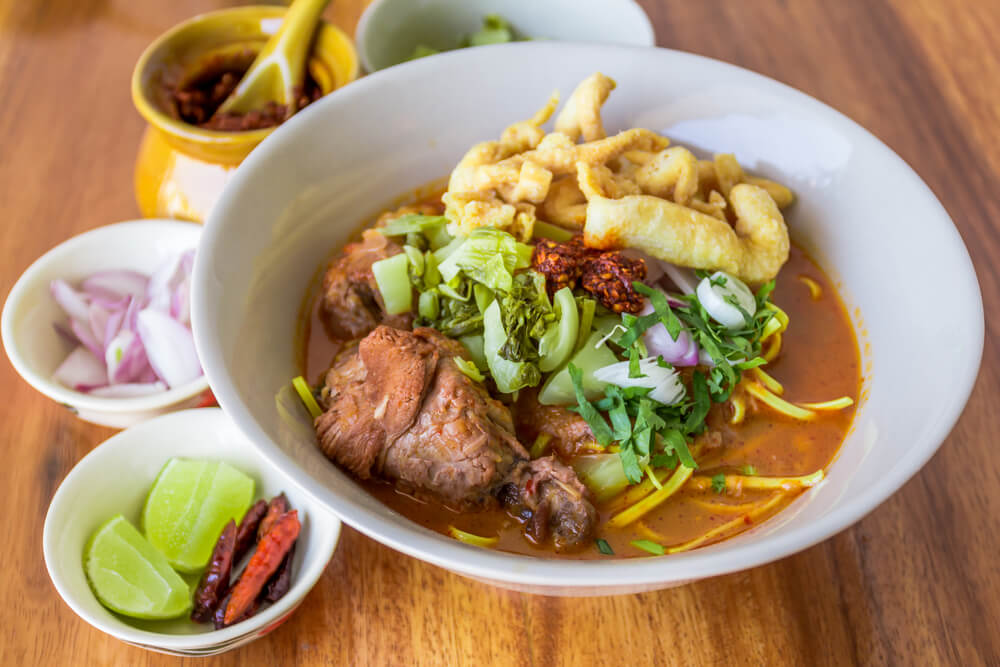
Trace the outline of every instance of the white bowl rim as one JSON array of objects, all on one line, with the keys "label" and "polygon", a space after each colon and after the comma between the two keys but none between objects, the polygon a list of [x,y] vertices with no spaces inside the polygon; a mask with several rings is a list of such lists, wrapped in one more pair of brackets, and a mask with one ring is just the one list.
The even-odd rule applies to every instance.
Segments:
[{"label": "white bowl rim", "polygon": [[[67,594],[68,588],[59,569],[52,566],[55,536],[50,526],[53,507],[67,501],[66,496],[86,467],[117,448],[133,449],[133,441],[143,430],[162,427],[162,421],[189,419],[230,420],[220,408],[195,408],[165,414],[130,427],[106,439],[78,461],[60,484],[47,510],[42,535],[44,560],[51,581],[62,599],[80,618],[103,632],[120,640],[148,648],[181,651],[213,648],[256,632],[280,619],[297,606],[312,589],[325,570],[339,542],[341,525],[338,518],[306,492],[313,504],[304,508],[312,522],[322,517],[334,522],[328,545],[320,545],[319,552],[328,554],[326,558],[317,558],[311,563],[303,563],[303,568],[296,576],[293,588],[305,583],[300,596],[291,595],[291,591],[277,602],[247,620],[226,628],[194,634],[178,634],[158,633],[136,628],[113,627],[75,603],[73,596]],[[303,489],[281,469],[274,469],[279,476],[285,478],[287,485]],[[270,461],[260,456],[262,466]],[[251,448],[259,455],[259,449]]]},{"label": "white bowl rim", "polygon": [[[374,73],[381,70],[375,69],[372,64],[369,52],[370,36],[369,25],[373,16],[387,0],[373,0],[366,7],[362,13],[355,28],[354,39],[362,66],[367,73]],[[641,19],[638,26],[642,28],[642,35],[638,35],[633,46],[644,47],[655,47],[655,32],[647,13],[636,0],[608,0],[631,6],[636,16]],[[565,43],[575,43],[562,40]]]},{"label": "white bowl rim", "polygon": [[22,357],[16,345],[14,315],[27,292],[46,268],[74,251],[77,246],[101,237],[113,236],[124,229],[147,228],[151,234],[172,234],[182,230],[185,234],[195,230],[201,231],[202,224],[187,221],[151,218],[131,220],[104,225],[73,236],[50,249],[32,263],[18,279],[10,291],[4,305],[0,325],[0,334],[6,354],[17,372],[27,383],[44,395],[62,404],[88,410],[110,413],[125,413],[157,410],[185,400],[210,388],[206,374],[184,385],[151,395],[126,398],[111,398],[91,395],[73,390],[38,372]]},{"label": "white bowl rim", "polygon": [[741,571],[792,555],[836,534],[864,517],[906,483],[933,455],[948,436],[962,412],[976,381],[982,356],[985,330],[981,292],[970,256],[950,216],[927,185],[911,167],[879,139],[841,112],[790,86],[741,67],[699,55],[670,49],[566,42],[520,42],[445,53],[380,70],[357,81],[304,110],[285,123],[245,160],[214,208],[202,239],[200,257],[212,257],[215,247],[225,242],[214,220],[225,216],[235,193],[241,191],[257,165],[267,162],[279,149],[283,137],[304,120],[305,115],[320,113],[328,107],[351,104],[352,99],[366,94],[370,88],[391,87],[419,68],[436,68],[461,58],[472,68],[476,59],[492,58],[507,50],[536,50],[540,59],[571,58],[573,50],[592,54],[596,51],[630,53],[633,57],[658,52],[677,60],[677,67],[691,62],[735,73],[764,90],[792,98],[815,115],[866,140],[909,177],[913,187],[926,194],[951,241],[951,250],[960,258],[955,268],[967,280],[973,317],[964,327],[977,347],[965,368],[952,368],[953,395],[960,397],[949,414],[943,415],[919,447],[914,446],[879,483],[850,498],[818,520],[755,543],[732,545],[721,551],[698,550],[657,558],[624,558],[604,561],[548,559],[476,548],[439,535],[427,535],[415,525],[389,520],[343,499],[315,480],[258,426],[225,372],[224,354],[205,326],[210,314],[201,286],[208,283],[211,274],[205,260],[196,261],[192,309],[196,342],[218,402],[266,459],[295,479],[301,487],[355,529],[400,552],[470,577],[528,586],[607,587],[661,585]]}]

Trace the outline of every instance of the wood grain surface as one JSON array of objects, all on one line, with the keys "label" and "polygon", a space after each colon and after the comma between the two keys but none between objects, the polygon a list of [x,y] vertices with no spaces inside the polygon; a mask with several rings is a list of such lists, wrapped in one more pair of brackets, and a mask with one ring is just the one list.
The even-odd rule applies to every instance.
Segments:
[{"label": "wood grain surface", "polygon": [[[845,112],[885,141],[920,173],[953,216],[973,256],[987,311],[987,341],[983,367],[966,412],[936,457],[904,488],[859,524],[812,549],[770,565],[662,592],[600,599],[557,599],[516,594],[478,584],[391,551],[348,528],[321,582],[292,619],[265,639],[226,655],[190,664],[554,665],[739,664],[841,665],[850,664],[959,665],[1000,664],[1000,421],[996,409],[1000,388],[1000,271],[1000,2],[981,0],[701,0],[644,0],[660,45],[702,54],[743,66],[790,84]],[[132,192],[132,165],[143,124],[129,101],[129,77],[140,51],[161,32],[190,15],[230,4],[214,0],[0,0],[0,294],[6,294],[20,273],[41,253],[74,233],[138,215]],[[160,665],[180,660],[126,646],[80,621],[58,597],[43,567],[41,543],[42,522],[53,491],[78,459],[112,432],[82,423],[26,385],[7,363],[0,363],[3,512],[0,590],[0,665]],[[327,15],[351,33],[363,0],[337,0]]]}]

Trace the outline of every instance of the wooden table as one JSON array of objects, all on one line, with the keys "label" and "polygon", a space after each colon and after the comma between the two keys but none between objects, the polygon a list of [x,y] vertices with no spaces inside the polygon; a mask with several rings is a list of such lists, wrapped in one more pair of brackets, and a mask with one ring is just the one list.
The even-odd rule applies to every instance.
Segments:
[{"label": "wooden table", "polygon": [[[928,466],[890,500],[854,527],[807,551],[768,566],[656,593],[599,599],[555,599],[511,593],[475,583],[392,551],[347,528],[327,572],[294,618],[263,641],[202,664],[609,664],[1000,664],[1000,453],[1000,422],[995,415],[1000,386],[1000,358],[995,341],[1000,329],[1000,61],[1000,3],[981,0],[756,0],[749,2],[646,0],[660,45],[699,53],[750,68],[804,90],[848,114],[888,143],[923,176],[953,216],[976,262],[987,312],[987,348],[976,390],[958,426]],[[140,51],[162,31],[190,15],[231,3],[217,0],[46,0],[0,2],[0,268],[0,293],[5,294],[31,261],[64,238],[89,228],[138,216],[132,193],[132,164],[143,124],[129,101],[129,76]],[[177,660],[121,644],[79,620],[56,595],[42,562],[41,529],[49,499],[73,464],[112,431],[82,423],[20,381],[8,363],[1,363],[1,418],[5,464],[0,470],[0,487],[8,499],[0,585],[0,665],[166,664]],[[350,33],[365,2],[339,0],[327,14]]]}]

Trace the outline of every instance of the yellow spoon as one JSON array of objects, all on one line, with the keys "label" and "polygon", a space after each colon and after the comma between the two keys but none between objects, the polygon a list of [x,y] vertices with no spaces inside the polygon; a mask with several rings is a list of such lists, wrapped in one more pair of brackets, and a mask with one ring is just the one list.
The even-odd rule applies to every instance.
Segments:
[{"label": "yellow spoon", "polygon": [[294,112],[295,95],[304,82],[306,64],[314,32],[323,11],[330,0],[294,0],[285,15],[278,31],[270,37],[236,87],[215,113],[245,113],[263,108],[270,101],[287,106],[289,115]]}]

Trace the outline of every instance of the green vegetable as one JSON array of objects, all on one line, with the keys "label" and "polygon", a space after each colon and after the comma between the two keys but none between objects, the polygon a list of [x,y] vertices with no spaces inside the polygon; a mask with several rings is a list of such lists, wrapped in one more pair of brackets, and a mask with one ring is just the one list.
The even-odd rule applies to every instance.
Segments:
[{"label": "green vegetable", "polygon": [[578,350],[582,347],[589,335],[594,323],[594,316],[596,308],[596,300],[588,298],[579,299],[579,324],[577,341],[574,350]]},{"label": "green vegetable", "polygon": [[407,60],[413,60],[440,53],[439,50],[421,44],[415,47],[414,51]]},{"label": "green vegetable", "polygon": [[448,223],[448,219],[443,216],[432,216],[417,214],[406,214],[392,220],[382,227],[376,229],[385,236],[403,236],[412,233],[418,233],[425,234],[432,228],[436,227],[440,228]]},{"label": "green vegetable", "polygon": [[711,485],[714,492],[718,494],[723,494],[726,490],[726,478],[724,474],[720,473],[715,475],[711,479]]},{"label": "green vegetable", "polygon": [[578,338],[579,320],[576,301],[572,291],[569,287],[562,287],[554,296],[554,303],[557,321],[549,325],[547,330],[540,340],[538,348],[540,357],[539,368],[542,372],[549,372],[564,365],[573,353]]},{"label": "green vegetable", "polygon": [[469,35],[466,39],[465,45],[470,46],[481,46],[494,44],[507,43],[514,40],[514,35],[510,25],[507,21],[498,15],[492,14],[484,17],[482,29]]},{"label": "green vegetable", "polygon": [[418,300],[418,313],[421,318],[429,320],[433,320],[437,318],[440,312],[438,293],[435,291],[427,291],[421,293]]},{"label": "green vegetable", "polygon": [[413,275],[418,278],[423,275],[425,268],[425,260],[424,253],[419,249],[412,245],[406,245],[402,248],[411,265],[413,271]]},{"label": "green vegetable", "polygon": [[640,540],[635,540],[630,542],[630,544],[651,554],[659,556],[665,554],[665,548],[661,545],[655,542],[648,540],[642,539]]},{"label": "green vegetable", "polygon": [[[606,383],[596,379],[593,374],[596,370],[617,362],[617,358],[606,345],[600,343],[600,333],[594,332],[587,340],[583,346],[572,358],[570,363],[582,371],[582,387],[587,400],[593,400],[601,397]],[[549,376],[538,395],[539,402],[544,405],[568,405],[575,402],[575,394],[571,377],[567,366]]]},{"label": "green vegetable", "polygon": [[539,238],[548,239],[560,243],[565,243],[571,240],[574,234],[572,231],[566,229],[540,220],[536,220],[533,227],[532,234],[534,238]]},{"label": "green vegetable", "polygon": [[590,489],[598,503],[604,502],[617,495],[629,485],[629,481],[626,476],[620,458],[616,453],[577,456],[573,459],[571,464],[582,482]]},{"label": "green vegetable", "polygon": [[374,262],[371,267],[387,313],[394,314],[409,312],[412,308],[413,293],[408,270],[410,265],[407,255],[403,252],[391,257]]},{"label": "green vegetable", "polygon": [[458,356],[453,357],[453,359],[460,371],[475,382],[483,382],[485,378],[473,362]]},{"label": "green vegetable", "polygon": [[517,269],[530,267],[533,247],[519,242],[511,234],[491,229],[476,229],[442,261],[438,267],[444,280],[449,281],[461,271],[470,278],[492,289],[506,291],[512,289],[513,279],[513,272]]},{"label": "green vegetable", "polygon": [[741,469],[744,474],[748,476],[754,476],[758,475],[757,467],[747,464],[749,465],[744,465]]},{"label": "green vegetable", "polygon": [[502,324],[500,302],[494,301],[487,309],[483,316],[483,349],[489,370],[499,391],[503,393],[511,393],[519,389],[537,385],[540,379],[540,372],[535,364],[523,361],[510,361],[500,356],[500,351],[509,338]]},{"label": "green vegetable", "polygon": [[544,335],[550,322],[554,321],[555,315],[548,299],[544,275],[534,271],[523,271],[514,277],[510,291],[499,293],[501,320],[507,338],[500,350],[500,356],[510,361],[523,361],[536,362],[539,357],[538,342]]},{"label": "green vegetable", "polygon": [[613,550],[607,541],[599,537],[595,542],[599,552],[605,555],[615,555]]},{"label": "green vegetable", "polygon": [[293,387],[301,399],[310,414],[314,419],[322,414],[322,410],[318,404],[307,383],[301,375],[292,380]]},{"label": "green vegetable", "polygon": [[465,347],[476,366],[480,370],[486,370],[488,366],[484,353],[484,349],[483,345],[484,339],[482,335],[476,334],[459,337],[459,340]]},{"label": "green vegetable", "polygon": [[613,439],[613,434],[604,419],[593,405],[589,401],[585,395],[583,386],[582,371],[571,362],[566,369],[570,377],[578,404],[576,410],[587,423],[597,442],[604,447],[610,444]]}]

